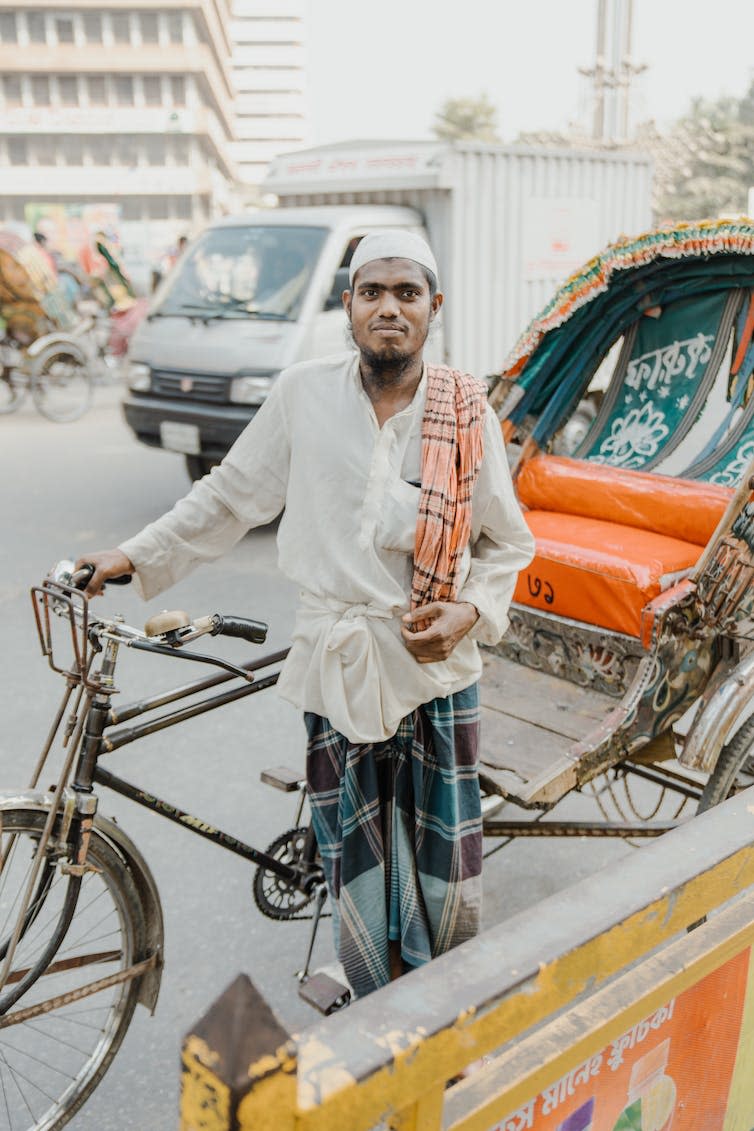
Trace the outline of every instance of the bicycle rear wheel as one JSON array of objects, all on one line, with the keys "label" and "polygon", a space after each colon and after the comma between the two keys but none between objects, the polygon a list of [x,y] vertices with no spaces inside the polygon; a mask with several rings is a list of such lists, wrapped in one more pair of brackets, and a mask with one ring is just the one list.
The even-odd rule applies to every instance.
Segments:
[{"label": "bicycle rear wheel", "polygon": [[0,369],[0,414],[9,414],[17,410],[24,398],[25,390],[22,381],[13,379],[13,371],[9,368]]},{"label": "bicycle rear wheel", "polygon": [[[53,1131],[66,1125],[102,1078],[123,1039],[137,1002],[139,978],[128,973],[145,956],[146,932],[141,905],[132,877],[118,854],[97,831],[92,832],[87,859],[94,868],[84,874],[70,925],[45,970],[9,1008],[15,989],[39,960],[66,909],[68,886],[79,882],[62,870],[68,854],[53,835],[7,978],[0,987],[0,1125],[11,1131]],[[2,972],[47,813],[20,808],[0,813],[0,968]]]},{"label": "bicycle rear wheel", "polygon": [[31,392],[34,403],[40,413],[54,422],[69,422],[79,419],[89,408],[92,400],[93,390],[91,377],[86,366],[76,354],[62,349],[51,353],[44,359],[32,380]]}]

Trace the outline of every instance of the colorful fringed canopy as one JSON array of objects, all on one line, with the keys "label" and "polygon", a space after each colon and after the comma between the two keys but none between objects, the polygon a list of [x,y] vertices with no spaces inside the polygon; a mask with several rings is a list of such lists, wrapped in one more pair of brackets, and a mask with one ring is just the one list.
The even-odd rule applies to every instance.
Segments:
[{"label": "colorful fringed canopy", "polygon": [[572,276],[558,290],[544,309],[532,320],[505,361],[500,375],[514,386],[506,398],[502,414],[515,423],[528,414],[539,418],[533,436],[542,445],[569,415],[608,350],[643,311],[686,297],[754,286],[754,220],[744,217],[737,220],[704,220],[651,231],[634,238],[624,238],[606,248]]}]

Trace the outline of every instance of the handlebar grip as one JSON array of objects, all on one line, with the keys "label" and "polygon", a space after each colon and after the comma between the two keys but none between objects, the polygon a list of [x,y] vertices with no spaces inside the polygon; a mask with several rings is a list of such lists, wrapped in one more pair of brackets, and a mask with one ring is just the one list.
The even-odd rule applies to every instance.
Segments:
[{"label": "handlebar grip", "polygon": [[241,638],[253,643],[261,644],[265,642],[268,628],[267,624],[241,617],[214,614],[212,618],[214,626],[211,631],[211,636],[220,635]]},{"label": "handlebar grip", "polygon": [[[80,570],[76,571],[72,576],[74,587],[81,590],[85,589],[95,570],[93,563],[84,563]],[[112,578],[108,578],[106,584],[121,585],[126,585],[131,583],[133,577],[129,574],[123,574]]]}]

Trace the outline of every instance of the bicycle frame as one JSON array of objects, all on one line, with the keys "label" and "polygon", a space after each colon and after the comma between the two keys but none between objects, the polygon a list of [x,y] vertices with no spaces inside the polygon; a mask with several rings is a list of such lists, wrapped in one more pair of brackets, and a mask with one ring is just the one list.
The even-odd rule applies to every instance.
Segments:
[{"label": "bicycle frame", "polygon": [[[233,679],[232,672],[190,683],[126,706],[118,711],[110,710],[105,720],[95,766],[92,773],[92,781],[111,789],[144,808],[183,826],[188,830],[257,865],[261,865],[290,882],[296,879],[296,872],[270,855],[213,826],[199,817],[147,792],[104,769],[99,763],[99,758],[139,739],[263,690],[274,685],[280,676],[277,670],[250,684],[212,696],[192,705],[134,727],[121,727],[106,737],[104,732],[107,728],[144,715],[157,708],[188,698]],[[243,665],[245,670],[252,672],[281,663],[289,652],[285,649]],[[299,822],[304,799],[302,794],[294,824]]]},{"label": "bicycle frame", "polygon": [[[279,669],[236,688],[226,690],[134,726],[121,725],[156,710],[196,696],[240,677],[281,664],[289,652],[286,648],[237,667],[199,653],[182,653],[173,648],[143,640],[131,640],[130,647],[176,658],[212,663],[230,669],[150,696],[115,710],[111,703],[116,690],[113,680],[120,641],[104,632],[104,652],[99,673],[92,675],[92,663],[100,646],[89,620],[86,598],[72,587],[49,579],[31,590],[41,647],[53,670],[66,676],[67,688],[31,783],[35,786],[76,685],[87,700],[82,704],[79,696],[67,726],[63,744],[71,747],[60,781],[64,785],[71,771],[71,761],[79,743],[80,747],[72,772],[71,787],[76,798],[77,844],[76,868],[86,867],[86,838],[97,807],[93,786],[98,783],[258,866],[307,892],[322,881],[315,868],[306,867],[307,877],[298,870],[169,802],[119,777],[99,765],[99,758],[139,739],[273,686],[279,678]],[[69,621],[73,654],[73,666],[69,671],[56,664],[54,655],[51,610]],[[302,791],[295,822],[299,823],[305,799]],[[107,736],[107,728],[116,728]]]}]

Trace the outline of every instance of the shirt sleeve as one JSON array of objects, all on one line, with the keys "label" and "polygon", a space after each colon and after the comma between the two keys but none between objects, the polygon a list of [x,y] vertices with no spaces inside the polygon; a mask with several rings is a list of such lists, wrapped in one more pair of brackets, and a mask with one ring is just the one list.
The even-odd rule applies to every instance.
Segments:
[{"label": "shirt sleeve", "polygon": [[269,396],[219,465],[192,487],[191,491],[168,512],[119,546],[135,567],[137,588],[145,599],[152,598],[187,575],[198,565],[218,558],[231,549],[249,529],[269,522],[279,514],[285,503],[289,465],[289,432],[286,409],[286,382],[282,373],[274,384]]},{"label": "shirt sleeve", "polygon": [[472,500],[471,562],[468,574],[457,599],[475,604],[480,616],[469,633],[470,637],[484,644],[496,644],[501,638],[509,625],[508,612],[519,571],[530,563],[534,555],[535,541],[526,523],[515,495],[499,422],[492,408],[488,404],[485,418],[484,453]]}]

